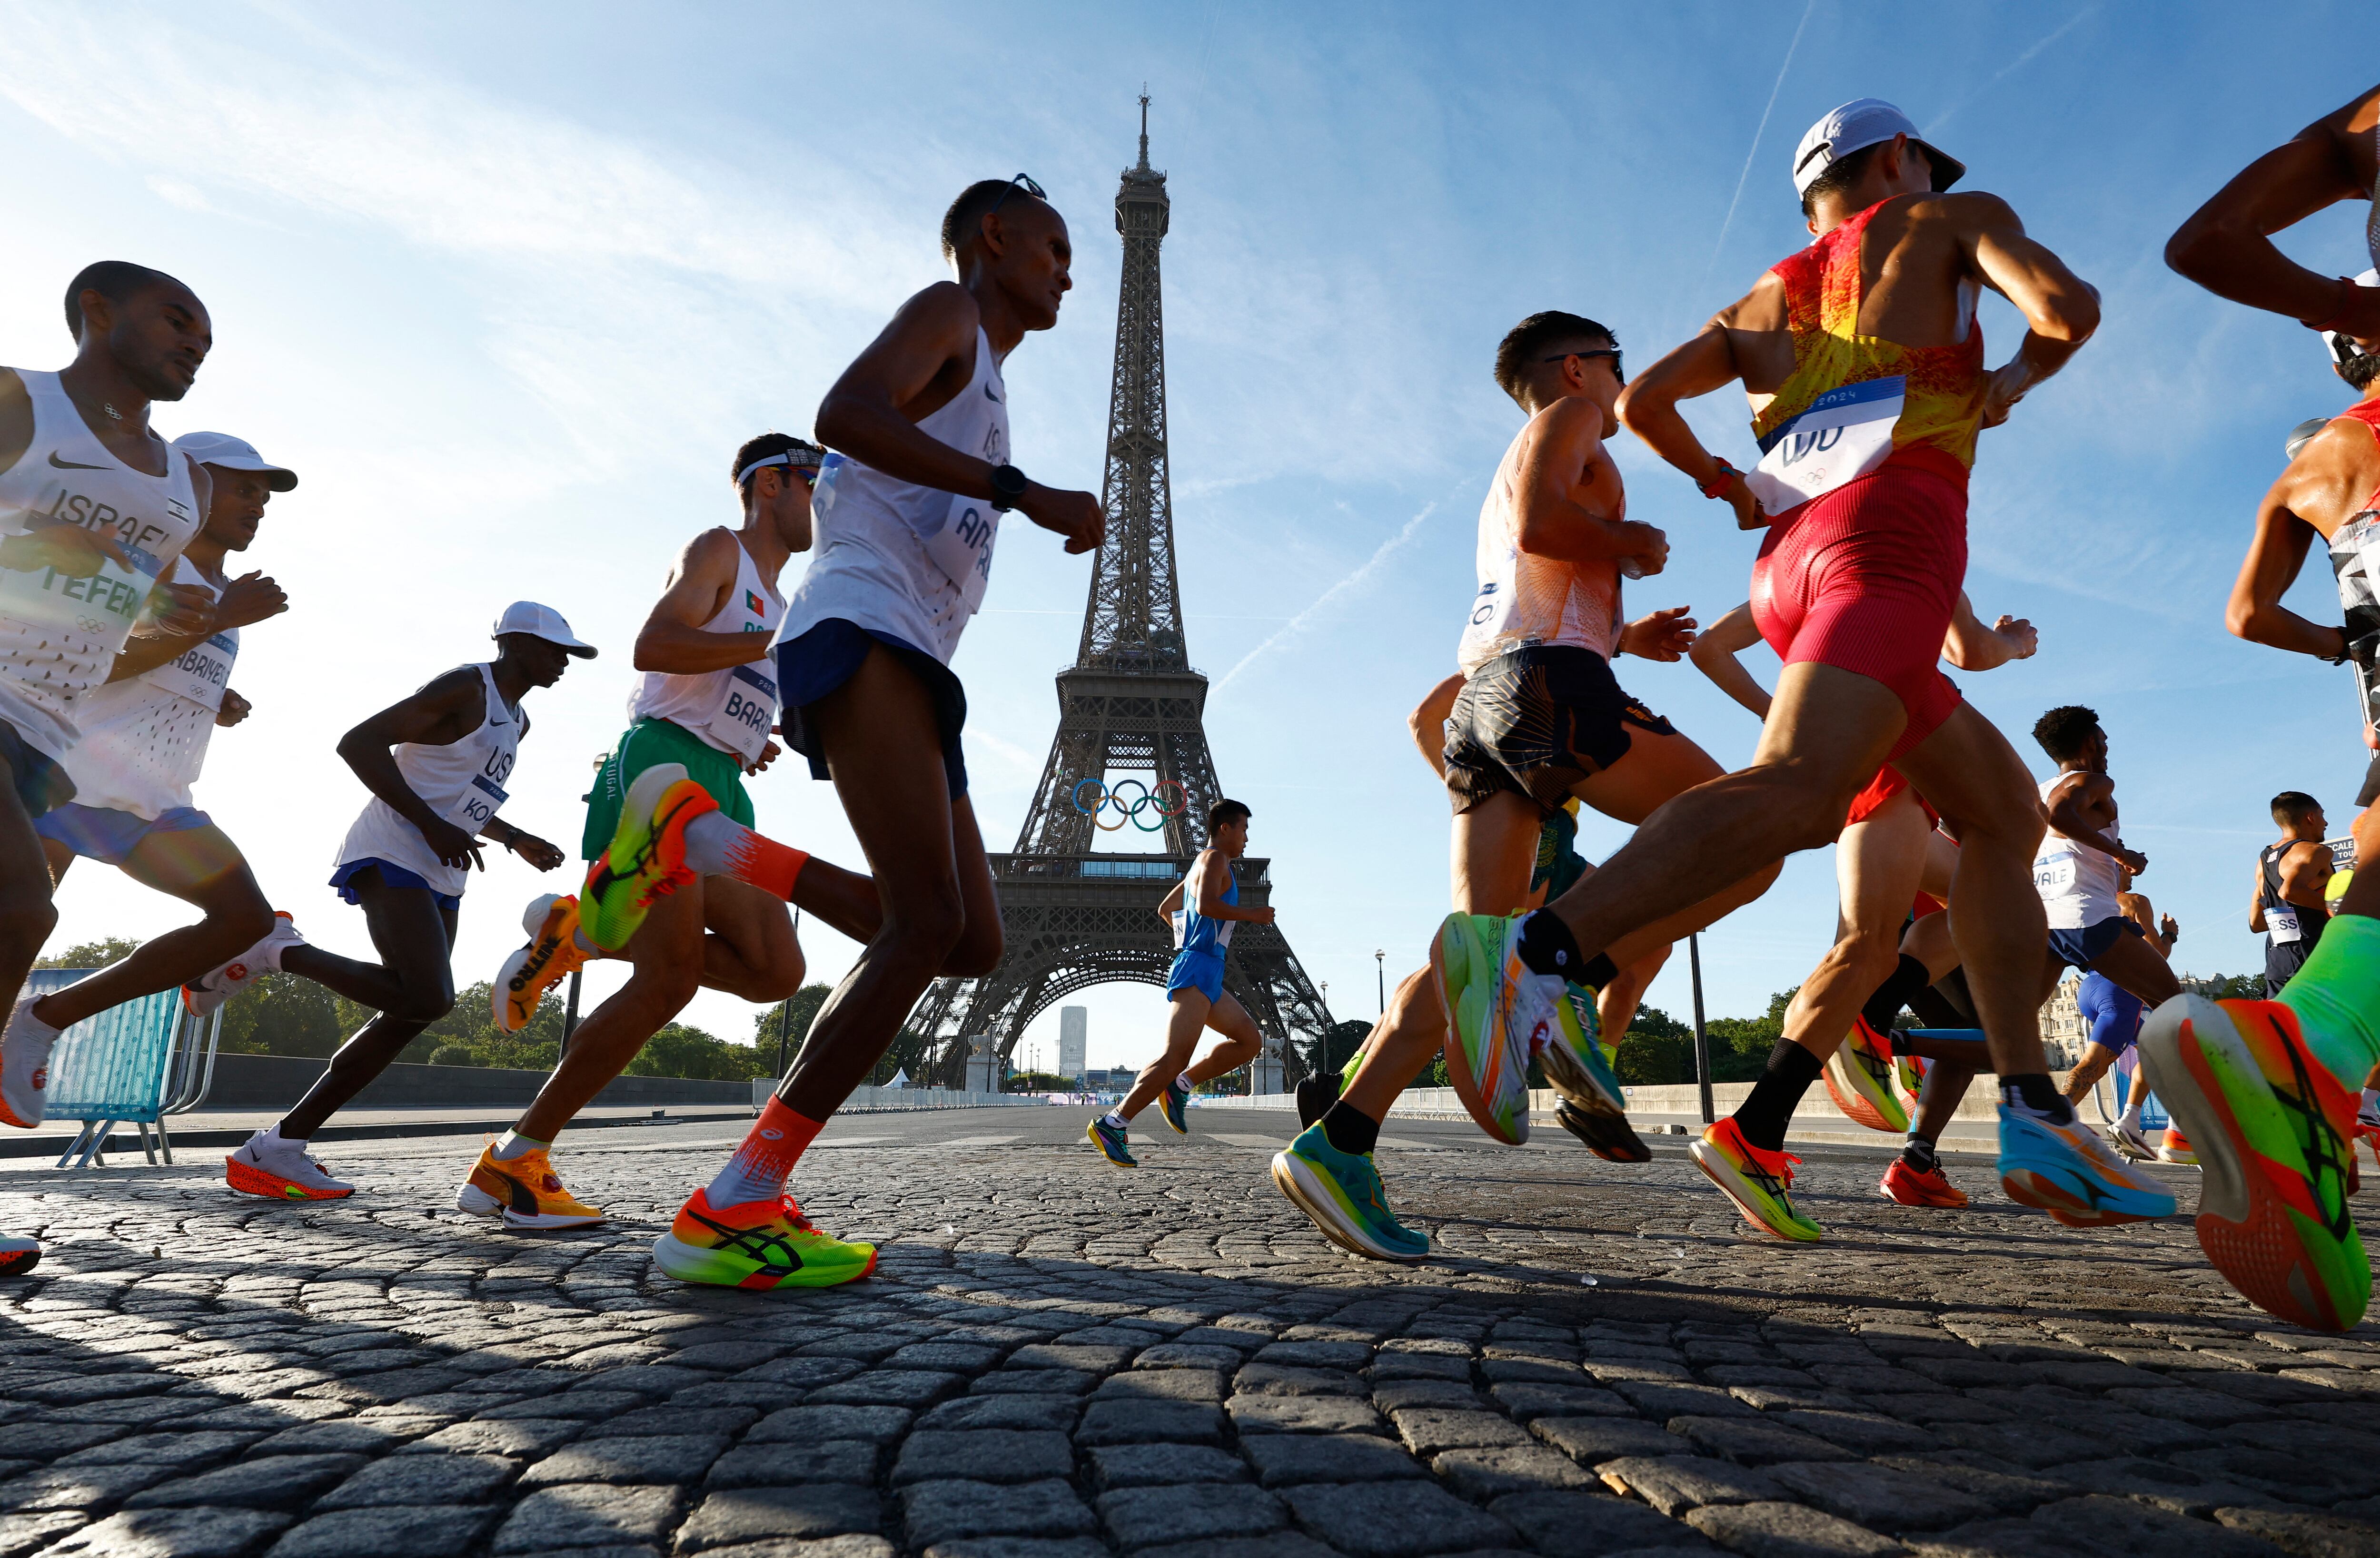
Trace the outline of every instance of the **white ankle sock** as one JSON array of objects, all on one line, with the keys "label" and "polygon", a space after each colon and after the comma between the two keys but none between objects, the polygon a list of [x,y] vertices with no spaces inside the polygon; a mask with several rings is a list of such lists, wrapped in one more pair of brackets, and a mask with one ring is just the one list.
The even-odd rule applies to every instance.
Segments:
[{"label": "white ankle sock", "polygon": [[516,1129],[509,1129],[495,1142],[492,1155],[499,1161],[508,1161],[533,1150],[549,1148],[552,1143],[525,1137]]}]

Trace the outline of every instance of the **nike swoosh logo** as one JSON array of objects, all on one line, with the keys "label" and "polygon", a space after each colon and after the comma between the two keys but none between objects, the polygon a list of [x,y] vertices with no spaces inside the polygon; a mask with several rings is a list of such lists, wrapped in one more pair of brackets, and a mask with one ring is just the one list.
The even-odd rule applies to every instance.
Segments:
[{"label": "nike swoosh logo", "polygon": [[65,469],[81,469],[91,470],[105,469],[109,467],[103,464],[89,464],[65,460],[55,451],[48,455],[48,462],[55,467]]}]

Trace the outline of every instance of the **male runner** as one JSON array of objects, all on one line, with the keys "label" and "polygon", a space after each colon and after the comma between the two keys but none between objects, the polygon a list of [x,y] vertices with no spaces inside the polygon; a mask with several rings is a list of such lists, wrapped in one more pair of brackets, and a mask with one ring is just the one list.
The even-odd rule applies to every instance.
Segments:
[{"label": "male runner", "polygon": [[[1346,1093],[1273,1160],[1274,1181],[1333,1241],[1360,1255],[1407,1262],[1426,1257],[1429,1242],[1390,1214],[1370,1153],[1386,1111],[1442,1047],[1449,1079],[1481,1129],[1508,1144],[1526,1140],[1529,1062],[1541,1057],[1546,1078],[1573,1107],[1615,1122],[1607,1138],[1625,1152],[1624,1097],[1599,1044],[1590,994],[1550,1005],[1511,1048],[1476,1043],[1477,1021],[1448,1024],[1457,1001],[1440,967],[1494,952],[1463,936],[1476,916],[1506,915],[1525,899],[1544,821],[1573,799],[1633,825],[1668,799],[1721,772],[1708,755],[1620,687],[1609,660],[1623,648],[1674,661],[1691,640],[1686,618],[1657,614],[1637,642],[1620,608],[1622,574],[1654,574],[1665,564],[1669,543],[1658,528],[1627,520],[1621,472],[1604,443],[1623,383],[1621,353],[1610,329],[1575,314],[1549,310],[1525,318],[1499,344],[1494,376],[1527,418],[1500,464],[1481,513],[1476,557],[1479,588],[1457,651],[1466,680],[1444,724],[1445,780],[1453,810],[1453,917],[1431,951],[1432,967],[1402,980]],[[1615,947],[1605,980],[1758,894],[1776,875],[1768,862]]]},{"label": "male runner", "polygon": [[[67,324],[78,345],[74,361],[57,372],[0,368],[0,985],[12,1011],[0,1042],[0,1122],[30,1129],[42,1121],[52,1030],[43,1030],[18,997],[27,973],[55,923],[51,878],[33,821],[74,793],[63,767],[90,695],[104,683],[144,608],[163,631],[180,631],[202,622],[203,602],[159,580],[200,527],[209,499],[208,478],[195,462],[150,430],[150,405],[183,399],[212,344],[204,305],[174,277],[126,261],[99,261],[74,276],[64,296]],[[0,1275],[30,1270],[41,1254],[34,1240],[0,1237]]]},{"label": "male runner", "polygon": [[[2040,999],[2046,1002],[2067,967],[2098,973],[2153,1008],[2180,992],[2179,983],[2146,925],[2127,914],[2119,898],[2126,883],[2147,871],[2147,857],[2121,844],[2112,779],[2107,776],[2108,740],[2092,709],[2067,705],[2044,713],[2033,731],[2036,741],[2060,769],[2038,787],[2050,826],[2034,863],[2034,885],[2045,908],[2050,956],[2040,983]],[[2086,1065],[2070,1078],[2065,1093],[2070,1102],[2079,1100],[2099,1075]]]},{"label": "male runner", "polygon": [[[809,759],[814,777],[831,779],[872,869],[882,924],[822,1009],[782,1087],[720,1175],[690,1197],[654,1249],[662,1270],[684,1280],[753,1286],[832,1285],[865,1275],[874,1265],[873,1247],[836,1240],[809,1225],[783,1190],[793,1165],[852,1089],[870,1073],[930,980],[945,971],[990,972],[1001,956],[1000,919],[989,864],[967,791],[961,741],[965,694],[947,664],[987,586],[999,518],[1013,509],[1064,537],[1068,553],[1094,550],[1104,537],[1104,514],[1091,494],[1040,487],[1011,464],[1002,362],[1028,332],[1053,327],[1072,278],[1067,225],[1028,178],[972,184],[944,214],[941,248],[958,277],[916,294],[829,392],[816,418],[819,441],[833,450],[820,477],[816,510],[820,549],[786,608],[775,657],[786,743]],[[666,829],[657,862],[669,865]]]},{"label": "male runner", "polygon": [[2248,928],[2266,936],[2264,996],[2274,999],[2316,948],[2330,915],[2325,894],[2335,866],[2330,851],[2323,844],[2327,821],[2317,801],[2303,792],[2290,790],[2274,797],[2270,814],[2284,831],[2281,839],[2259,851]]},{"label": "male runner", "polygon": [[192,802],[191,789],[204,760],[212,729],[245,719],[250,705],[227,684],[242,629],[286,610],[284,590],[258,571],[229,578],[225,556],[251,546],[271,496],[295,488],[296,474],[263,460],[245,440],[202,431],[177,438],[173,446],[200,463],[210,480],[211,499],[203,527],[175,562],[172,578],[212,604],[211,619],[196,633],[136,634],[117,656],[107,683],[87,694],[78,718],[82,735],[64,761],[76,797],[35,820],[52,876],[59,882],[79,855],[116,866],[135,881],[200,908],[203,920],[151,940],[109,968],[26,1005],[24,1028],[45,1039],[108,1008],[198,980],[266,937],[276,919],[238,848]]},{"label": "male runner", "polygon": [[497,816],[528,721],[521,707],[528,690],[557,683],[571,658],[595,656],[552,607],[521,600],[507,607],[493,625],[497,659],[452,670],[351,729],[338,742],[338,754],[372,794],[336,853],[331,886],[362,910],[381,962],[366,964],[304,943],[285,914],[263,942],[204,982],[204,989],[225,999],[266,971],[298,974],[378,1012],[334,1055],[324,1074],[284,1117],[226,1156],[226,1181],[235,1190],[281,1199],[337,1199],[354,1191],[309,1154],[309,1141],[324,1122],[383,1071],[407,1044],[452,1008],[455,996],[449,958],[469,868],[483,864],[477,839],[497,842],[541,872],[562,864],[563,851]]},{"label": "male runner", "polygon": [[[2138,1178],[2077,1121],[2049,1078],[2036,1019],[2045,926],[2027,873],[2042,823],[2017,754],[1935,668],[1965,572],[1966,482],[1977,436],[2076,352],[2098,322],[2097,297],[1993,195],[1942,193],[1964,172],[1888,103],[1864,98],[1828,114],[1801,139],[1793,174],[1815,242],[1767,272],[1750,293],[1628,388],[1622,420],[1711,497],[1728,501],[1742,528],[1768,527],[1751,592],[1764,634],[1786,663],[1754,763],[1665,805],[1594,876],[1536,914],[1481,928],[1495,954],[1447,966],[1465,1045],[1500,1043],[1516,1055],[1572,984],[1601,984],[1642,928],[1794,851],[1834,840],[1857,793],[1891,762],[1926,796],[1962,840],[1950,901],[1955,933],[2002,1086],[2000,1178],[2013,1199],[2091,1221],[2165,1215],[2174,1203],[2162,1186]],[[1677,404],[1742,380],[1764,455],[1750,478],[1704,449]],[[1986,285],[2009,297],[2031,327],[2008,365],[1987,371],[1973,306]],[[1785,1184],[1783,1155],[1759,1154],[1744,1165]]]},{"label": "male runner", "polygon": [[[1228,948],[1236,923],[1272,924],[1275,916],[1271,906],[1241,908],[1232,864],[1245,854],[1252,813],[1245,804],[1225,798],[1208,810],[1208,841],[1185,876],[1168,892],[1158,912],[1173,927],[1177,949],[1165,987],[1172,1008],[1164,1052],[1156,1062],[1139,1070],[1133,1091],[1116,1108],[1088,1123],[1086,1134],[1111,1165],[1136,1168],[1128,1140],[1128,1123],[1151,1102],[1160,1102],[1164,1120],[1179,1134],[1187,1134],[1186,1108],[1193,1086],[1237,1069],[1257,1057],[1261,1034],[1239,1001],[1221,988]],[[1201,1031],[1210,1027],[1225,1039],[1201,1063],[1190,1065]]]},{"label": "male runner", "polygon": [[[1780,1043],[1742,1105],[1706,1132],[1697,1162],[1756,1229],[1791,1241],[1815,1241],[1824,1230],[1793,1205],[1786,1178],[1760,1173],[1754,1153],[1780,1154],[1791,1117],[1811,1084],[1822,1076],[1845,1116],[1876,1129],[1904,1133],[1911,1121],[1896,1092],[1892,1019],[1909,998],[1948,973],[1902,948],[1913,901],[1931,912],[1949,892],[1957,860],[1956,847],[1936,831],[1934,815],[1897,769],[1887,766],[1852,803],[1837,846],[1840,906],[1836,940],[1788,1007]],[[1774,700],[1736,658],[1762,636],[1750,602],[1730,610],[1698,638],[1690,654],[1696,666],[1729,695],[1766,722]],[[2029,622],[2004,615],[1991,627],[1980,622],[1961,592],[1940,652],[1961,670],[1985,670],[2035,653],[2038,634]],[[1966,1199],[1943,1182],[1954,1203],[1938,1195],[1920,1204],[1958,1204]],[[1941,1178],[1929,1154],[1926,1165],[1912,1173]]]},{"label": "male runner", "polygon": [[[2082,1059],[2066,1091],[2070,1102],[2078,1103],[2134,1046],[2148,1008],[2143,1001],[2096,972],[2084,973],[2076,992],[2077,1011],[2091,1026]],[[2133,1161],[2195,1161],[2178,1153],[2168,1155],[2149,1144],[2140,1123],[2147,1090],[2135,1081],[2128,1090],[2124,1106],[2108,1129],[2108,1138],[2120,1154]],[[2147,896],[2131,890],[2131,873],[2119,869],[2117,902],[2125,917],[2140,927],[2143,939],[2168,960],[2180,931],[2170,913],[2159,920]]]}]

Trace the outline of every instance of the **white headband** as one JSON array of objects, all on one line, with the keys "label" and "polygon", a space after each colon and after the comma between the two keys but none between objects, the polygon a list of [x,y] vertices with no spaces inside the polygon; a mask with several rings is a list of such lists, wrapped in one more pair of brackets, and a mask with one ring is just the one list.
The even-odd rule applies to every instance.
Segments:
[{"label": "white headband", "polygon": [[795,458],[806,451],[788,450],[758,459],[747,465],[735,474],[733,484],[739,487],[756,471],[771,466],[804,467],[817,468],[821,462],[817,458]]}]

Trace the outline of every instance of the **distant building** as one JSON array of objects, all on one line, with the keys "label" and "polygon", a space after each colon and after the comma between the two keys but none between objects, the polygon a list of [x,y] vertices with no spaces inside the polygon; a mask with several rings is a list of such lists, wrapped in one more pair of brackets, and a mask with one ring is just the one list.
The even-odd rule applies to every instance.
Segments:
[{"label": "distant building", "polygon": [[2070,1069],[2079,1064],[2089,1040],[2090,1023],[2080,1014],[2077,996],[2082,980],[2079,973],[2069,972],[2041,1008],[2040,1019],[2045,1050],[2052,1069]]},{"label": "distant building", "polygon": [[1101,1092],[1128,1093],[1137,1080],[1137,1069],[1129,1066],[1109,1069],[1087,1069],[1081,1072],[1081,1082],[1086,1091]]},{"label": "distant building", "polygon": [[1058,1074],[1068,1079],[1084,1078],[1087,1069],[1087,1008],[1077,1006],[1069,1006],[1060,1008],[1061,1026],[1058,1051]]}]

